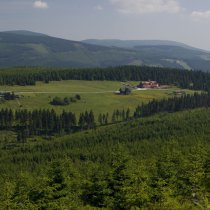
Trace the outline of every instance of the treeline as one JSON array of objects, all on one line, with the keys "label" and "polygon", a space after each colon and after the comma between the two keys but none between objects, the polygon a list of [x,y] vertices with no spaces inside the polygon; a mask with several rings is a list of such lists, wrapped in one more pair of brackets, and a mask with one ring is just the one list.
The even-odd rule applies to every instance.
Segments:
[{"label": "treeline", "polygon": [[115,123],[121,121],[129,121],[127,120],[131,119],[131,115],[129,107],[127,110],[118,110],[120,109],[114,110],[114,111],[112,115],[112,123]]},{"label": "treeline", "polygon": [[78,122],[74,113],[70,112],[63,111],[61,114],[57,114],[54,110],[35,110],[31,111],[25,110],[19,110],[14,113],[11,109],[2,109],[0,112],[0,130],[12,130],[17,132],[17,141],[24,141],[28,137],[34,135],[48,135],[64,133],[71,133],[80,130],[88,129],[96,127],[95,119],[92,111],[83,113],[81,113]]},{"label": "treeline", "polygon": [[203,93],[199,94],[198,93],[194,93],[193,95],[188,94],[180,97],[175,97],[166,99],[156,100],[155,99],[151,101],[147,104],[143,104],[137,107],[134,113],[134,118],[144,117],[147,116],[162,112],[173,112],[182,111],[188,109],[193,109],[201,107],[210,107],[210,94]]},{"label": "treeline", "polygon": [[31,111],[25,110],[19,110],[14,113],[11,109],[4,109],[0,110],[0,130],[15,130],[18,134],[17,138],[21,143],[21,140],[25,141],[27,137],[34,135],[49,135],[65,133],[69,134],[70,133],[82,130],[92,129],[96,127],[97,123],[100,125],[106,125],[110,123],[115,123],[125,121],[129,121],[133,119],[152,115],[157,113],[164,112],[175,112],[189,109],[193,109],[201,107],[210,107],[210,95],[206,93],[202,93],[200,94],[196,93],[192,95],[186,95],[179,97],[175,97],[166,99],[158,100],[152,100],[147,104],[143,104],[137,107],[133,115],[131,115],[129,109],[125,110],[114,110],[114,111],[109,122],[109,113],[104,114],[100,113],[96,121],[93,111],[81,113],[77,121],[75,113],[63,111],[61,114],[57,114],[54,110],[35,110]]},{"label": "treeline", "polygon": [[15,69],[5,69],[0,71],[0,85],[35,85],[37,81],[42,81],[48,83],[49,81],[70,80],[102,80],[123,81],[130,80],[135,81],[154,80],[162,84],[174,84],[182,88],[188,88],[198,90],[210,90],[210,74],[200,71],[191,71],[175,69],[155,67],[140,66],[142,67],[134,66],[123,66],[121,67],[111,67],[104,69],[56,69],[28,68],[18,69],[16,72]]}]

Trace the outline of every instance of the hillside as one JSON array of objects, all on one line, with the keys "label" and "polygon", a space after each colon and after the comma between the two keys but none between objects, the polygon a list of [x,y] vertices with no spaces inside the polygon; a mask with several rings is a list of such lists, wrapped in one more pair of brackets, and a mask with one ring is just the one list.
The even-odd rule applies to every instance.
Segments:
[{"label": "hillside", "polygon": [[196,49],[181,43],[166,41],[139,41],[101,40],[87,40],[79,42],[57,38],[38,33],[27,31],[8,31],[6,32],[0,32],[0,67],[25,66],[46,66],[53,67],[51,66],[64,67],[100,67],[124,65],[143,65],[167,67],[177,68],[209,70],[210,62],[210,53],[203,50]]},{"label": "hillside", "polygon": [[17,66],[50,66],[73,67],[86,67],[105,66],[126,64],[132,61],[131,55],[135,57],[135,53],[131,50],[123,50],[91,45],[78,42],[61,39],[48,36],[40,34],[39,35],[28,32],[0,32],[0,67]]},{"label": "hillside", "polygon": [[101,209],[101,205],[105,209],[158,209],[181,209],[197,209],[198,205],[208,210],[209,186],[209,123],[210,109],[200,109],[192,111],[188,111],[172,114],[162,114],[147,118],[98,128],[98,129],[66,136],[48,139],[35,139],[23,145],[17,144],[16,148],[11,149],[6,143],[9,137],[14,139],[14,134],[1,132],[1,138],[5,141],[1,141],[1,163],[2,177],[8,177],[4,180],[0,179],[0,183],[3,187],[0,196],[0,206],[3,210],[7,207],[14,209],[51,209],[56,206],[60,209]]},{"label": "hillside", "polygon": [[157,40],[111,40],[107,39],[103,40],[93,39],[89,39],[87,40],[83,40],[84,43],[96,45],[101,46],[112,47],[116,47],[135,50],[138,54],[139,58],[132,64],[140,64],[142,63],[146,65],[154,65],[166,67],[177,67],[187,69],[194,69],[209,70],[210,60],[210,52],[200,49],[195,48],[185,44],[173,41]]},{"label": "hillside", "polygon": [[157,46],[161,45],[176,46],[188,48],[193,48],[189,46],[182,43],[177,42],[173,41],[159,40],[128,40],[110,39],[88,39],[86,40],[81,41],[88,44],[90,44],[102,46],[112,47],[127,48],[133,48],[137,46]]},{"label": "hillside", "polygon": [[[64,69],[33,67],[4,69],[0,70],[0,166],[1,170],[0,183],[2,187],[0,194],[0,209],[13,209],[20,210],[24,209],[39,210],[63,209],[88,210],[96,209],[113,210],[145,209],[155,210],[160,209],[196,209],[200,205],[204,210],[209,208],[210,189],[209,185],[210,149],[209,142],[210,128],[210,96],[208,92],[210,84],[210,73],[152,67],[122,66],[121,67],[100,69]],[[119,95],[112,93],[124,82],[133,85],[152,78],[164,85],[166,89],[142,90],[135,90],[129,95]]]}]

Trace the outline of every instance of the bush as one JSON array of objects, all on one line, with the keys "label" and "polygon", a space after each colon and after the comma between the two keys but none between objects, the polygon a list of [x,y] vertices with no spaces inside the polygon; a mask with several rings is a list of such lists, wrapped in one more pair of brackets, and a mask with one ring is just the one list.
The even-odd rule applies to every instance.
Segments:
[{"label": "bush", "polygon": [[78,94],[76,94],[75,97],[77,100],[81,100],[81,96]]},{"label": "bush", "polygon": [[58,105],[63,106],[71,104],[69,103],[74,103],[78,101],[76,100],[81,100],[81,99],[80,95],[76,95],[73,97],[66,97],[62,99],[63,98],[57,97],[53,98],[53,100],[49,103],[52,105]]}]

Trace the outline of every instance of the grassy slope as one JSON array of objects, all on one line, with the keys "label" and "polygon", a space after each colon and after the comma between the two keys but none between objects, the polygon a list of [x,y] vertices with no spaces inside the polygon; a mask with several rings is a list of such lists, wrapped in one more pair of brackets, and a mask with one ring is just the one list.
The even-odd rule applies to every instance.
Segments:
[{"label": "grassy slope", "polygon": [[[0,108],[25,109],[53,108],[59,112],[60,112],[64,109],[69,110],[78,114],[83,111],[92,109],[97,117],[98,113],[104,113],[109,112],[111,116],[111,113],[116,109],[125,109],[130,108],[132,112],[136,107],[143,102],[145,103],[152,99],[157,99],[165,97],[170,97],[170,95],[175,89],[163,90],[155,90],[137,91],[133,91],[131,95],[127,96],[122,96],[112,93],[117,90],[121,87],[121,82],[103,81],[60,81],[58,82],[51,82],[48,84],[38,82],[36,86],[0,86],[0,91],[12,91],[19,92],[22,97],[17,101],[8,101],[3,104],[0,104]],[[53,106],[49,104],[53,97],[58,96],[63,98],[68,97],[74,96],[78,92],[81,96],[82,100],[71,104],[67,106]],[[137,82],[133,82],[133,84],[137,85]],[[186,92],[192,93],[192,91],[188,91]],[[22,107],[19,107],[21,103]],[[44,92],[46,93],[39,93]]]}]

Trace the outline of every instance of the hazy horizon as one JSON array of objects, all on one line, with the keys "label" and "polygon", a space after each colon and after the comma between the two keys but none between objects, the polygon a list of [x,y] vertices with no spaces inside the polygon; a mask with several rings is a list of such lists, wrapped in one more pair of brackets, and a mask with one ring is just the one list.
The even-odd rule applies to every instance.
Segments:
[{"label": "hazy horizon", "polygon": [[180,42],[195,47],[207,50],[210,50],[210,41],[209,37],[210,31],[209,23],[210,19],[210,1],[204,0],[201,2],[197,0],[191,0],[190,5],[188,0],[102,0],[86,0],[85,2],[81,0],[62,0],[58,1],[52,0],[0,0],[0,31],[21,30],[27,30],[41,33],[60,38],[79,41],[87,39],[109,39],[132,40],[164,40]]}]

